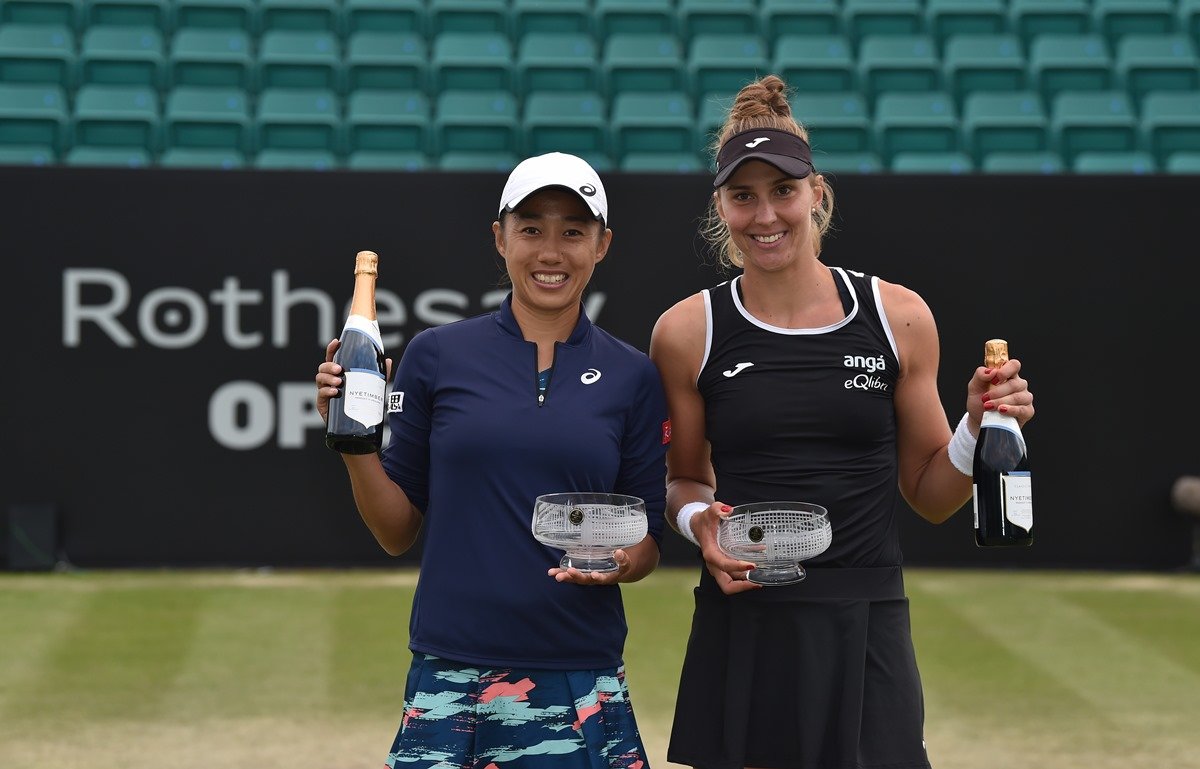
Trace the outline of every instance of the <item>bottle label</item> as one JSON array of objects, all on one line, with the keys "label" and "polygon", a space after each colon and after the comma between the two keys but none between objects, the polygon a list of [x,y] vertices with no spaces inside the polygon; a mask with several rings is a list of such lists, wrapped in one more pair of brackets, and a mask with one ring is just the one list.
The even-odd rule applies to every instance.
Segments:
[{"label": "bottle label", "polygon": [[344,406],[344,414],[367,427],[375,426],[383,421],[386,383],[384,377],[375,371],[360,369],[351,369],[344,372],[345,381],[343,390]]},{"label": "bottle label", "polygon": [[384,350],[381,336],[381,332],[377,321],[368,319],[364,316],[351,314],[348,318],[344,327],[343,336],[346,330],[354,330],[364,334],[370,338],[373,343],[380,352]]},{"label": "bottle label", "polygon": [[1009,522],[1031,533],[1033,524],[1031,480],[1030,472],[1012,472],[1001,476],[1002,489],[1005,501],[1005,516]]}]

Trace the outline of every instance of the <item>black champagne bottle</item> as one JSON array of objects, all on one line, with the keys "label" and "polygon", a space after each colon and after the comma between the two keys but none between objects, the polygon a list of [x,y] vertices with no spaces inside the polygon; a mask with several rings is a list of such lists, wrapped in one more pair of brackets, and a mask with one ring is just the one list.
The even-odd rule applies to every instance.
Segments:
[{"label": "black champagne bottle", "polygon": [[349,315],[340,338],[340,344],[333,359],[342,367],[342,384],[340,397],[329,401],[326,446],[341,453],[362,454],[377,452],[382,444],[386,373],[386,365],[381,336],[376,317],[375,292],[378,257],[374,252],[360,251],[356,257],[354,292]]},{"label": "black champagne bottle", "polygon": [[[978,546],[1028,546],[1032,544],[1033,520],[1031,478],[1026,445],[1018,421],[1013,417],[993,411],[984,412],[973,460],[973,490],[975,541]],[[1008,360],[1008,348],[1006,340],[992,339],[985,344],[985,366],[996,369]]]}]

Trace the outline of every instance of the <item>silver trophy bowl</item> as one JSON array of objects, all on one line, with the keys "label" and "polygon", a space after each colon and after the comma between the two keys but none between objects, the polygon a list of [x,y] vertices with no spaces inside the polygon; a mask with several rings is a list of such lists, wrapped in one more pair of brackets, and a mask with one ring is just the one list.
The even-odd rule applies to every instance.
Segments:
[{"label": "silver trophy bowl", "polygon": [[826,508],[816,504],[800,502],[762,502],[736,506],[719,524],[717,541],[721,550],[730,557],[752,562],[757,566],[746,575],[748,580],[757,584],[773,586],[791,584],[804,580],[806,573],[800,562],[822,554],[832,541],[832,531]]},{"label": "silver trophy bowl", "polygon": [[536,498],[532,522],[532,533],[536,540],[545,545],[565,551],[560,563],[560,567],[592,572],[606,572],[618,570],[618,565],[613,556],[614,551],[638,544],[647,535],[647,520],[644,499],[627,495],[592,492],[565,492],[542,495]]}]

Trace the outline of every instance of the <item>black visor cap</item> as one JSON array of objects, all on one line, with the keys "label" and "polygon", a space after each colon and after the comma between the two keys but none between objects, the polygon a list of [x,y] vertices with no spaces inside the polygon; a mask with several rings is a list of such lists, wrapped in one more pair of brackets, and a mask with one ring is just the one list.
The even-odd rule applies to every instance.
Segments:
[{"label": "black visor cap", "polygon": [[752,129],[734,134],[722,145],[717,158],[717,173],[713,184],[714,188],[722,186],[743,162],[754,159],[768,163],[792,178],[804,178],[813,173],[810,148],[802,138],[789,132],[772,129]]}]

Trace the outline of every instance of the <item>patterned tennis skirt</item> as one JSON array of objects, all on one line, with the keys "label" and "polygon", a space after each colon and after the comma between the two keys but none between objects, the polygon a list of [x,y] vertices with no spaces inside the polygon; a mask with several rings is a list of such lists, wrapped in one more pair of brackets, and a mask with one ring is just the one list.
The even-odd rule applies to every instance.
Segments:
[{"label": "patterned tennis skirt", "polygon": [[489,669],[416,653],[408,675],[402,723],[385,764],[392,769],[649,769],[628,694],[623,667],[588,671],[501,668]]}]

